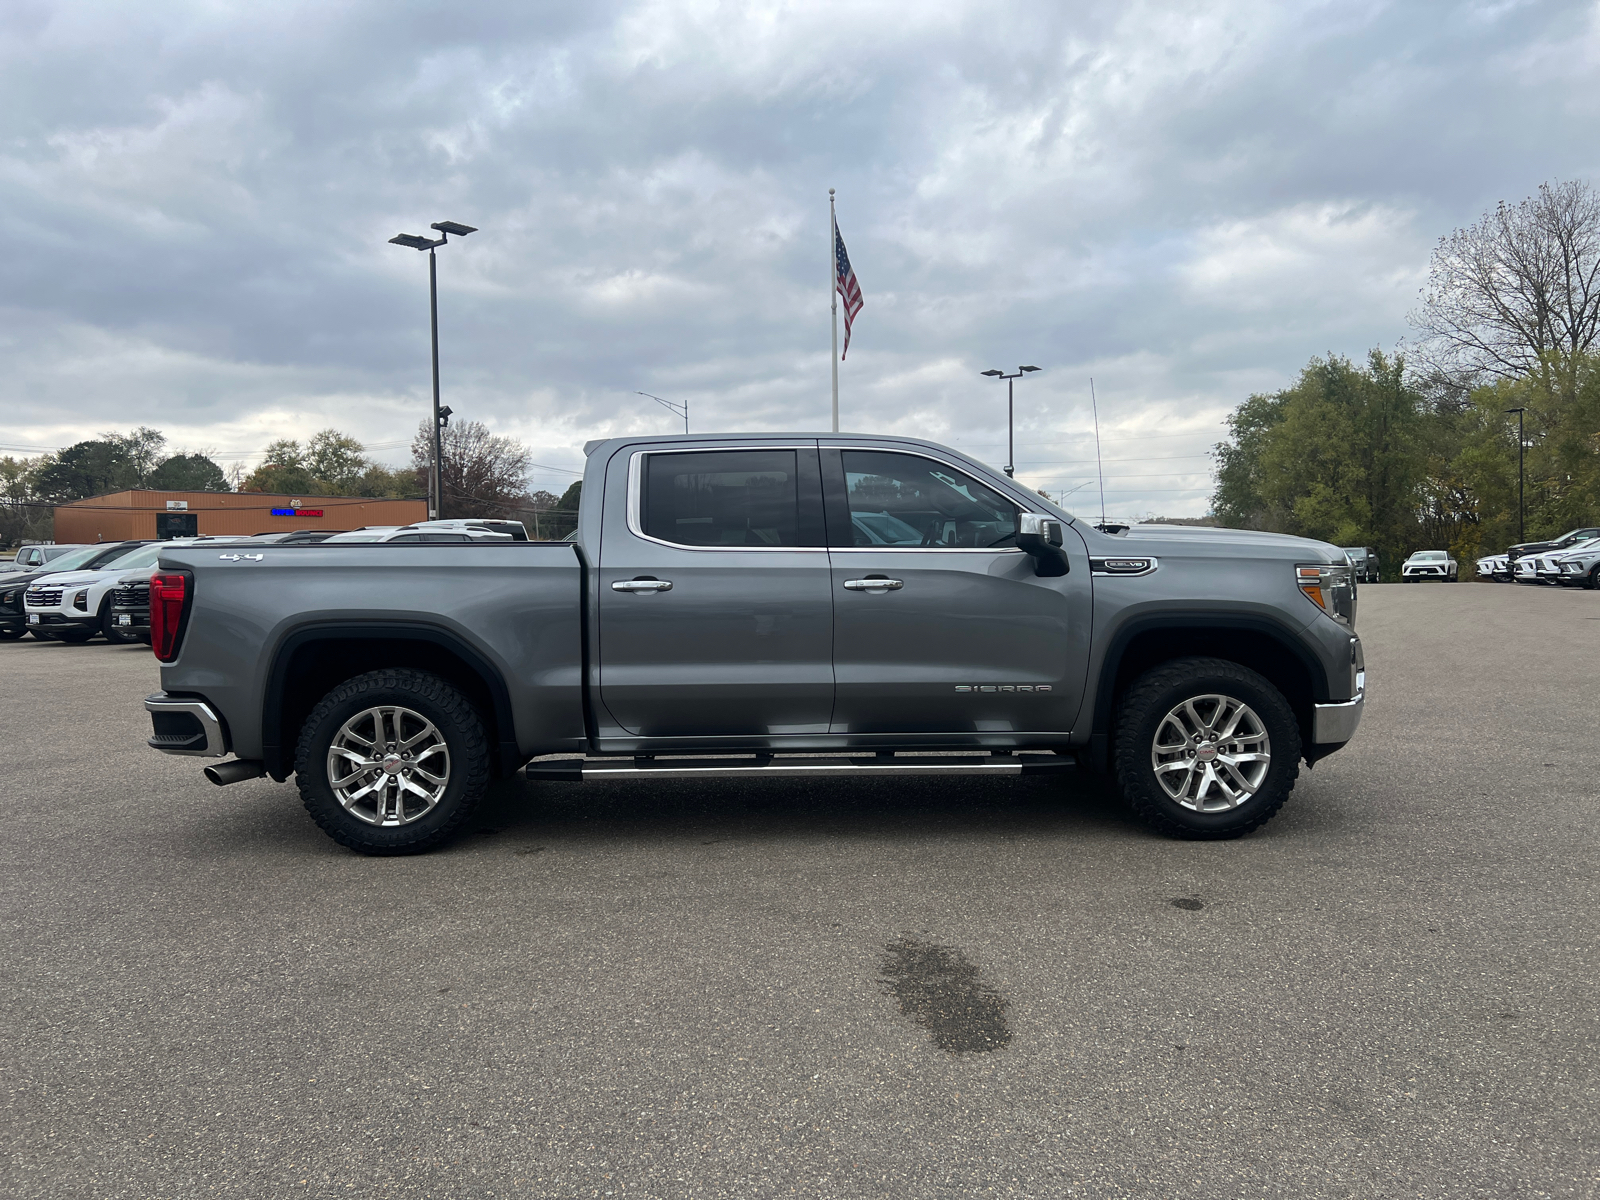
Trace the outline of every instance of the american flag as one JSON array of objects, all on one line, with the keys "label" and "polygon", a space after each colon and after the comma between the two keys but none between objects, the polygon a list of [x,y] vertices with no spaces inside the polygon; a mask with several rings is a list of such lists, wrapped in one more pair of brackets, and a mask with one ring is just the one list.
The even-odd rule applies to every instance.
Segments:
[{"label": "american flag", "polygon": [[836,269],[836,290],[844,302],[845,316],[845,339],[841,360],[847,356],[853,319],[863,306],[862,292],[850,262],[846,248],[835,221],[834,230]]}]

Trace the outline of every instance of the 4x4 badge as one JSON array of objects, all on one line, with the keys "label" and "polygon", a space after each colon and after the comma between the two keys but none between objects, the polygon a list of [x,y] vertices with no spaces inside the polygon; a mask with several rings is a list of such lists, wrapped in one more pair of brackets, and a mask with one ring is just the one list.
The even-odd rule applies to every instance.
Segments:
[{"label": "4x4 badge", "polygon": [[263,561],[264,555],[259,553],[255,554],[236,554],[220,554],[218,559],[236,562],[240,561],[241,559],[255,561]]}]

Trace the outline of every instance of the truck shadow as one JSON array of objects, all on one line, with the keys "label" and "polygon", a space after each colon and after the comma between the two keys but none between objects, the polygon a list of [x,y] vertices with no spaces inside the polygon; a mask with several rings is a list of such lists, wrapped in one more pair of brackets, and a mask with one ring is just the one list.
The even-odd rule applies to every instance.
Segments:
[{"label": "truck shadow", "polygon": [[662,839],[717,836],[732,839],[794,836],[895,837],[948,834],[990,836],[1088,834],[1148,837],[1106,780],[1086,775],[1064,779],[898,778],[879,779],[663,781],[584,783],[531,782],[518,778],[493,785],[467,838],[497,835],[516,840]]}]

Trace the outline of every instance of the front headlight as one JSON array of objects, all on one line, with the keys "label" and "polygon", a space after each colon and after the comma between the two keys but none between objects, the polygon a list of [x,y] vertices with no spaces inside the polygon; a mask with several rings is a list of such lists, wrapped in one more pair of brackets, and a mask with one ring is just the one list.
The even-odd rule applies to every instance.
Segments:
[{"label": "front headlight", "polygon": [[85,590],[77,593],[74,597],[72,603],[72,607],[81,611],[87,611],[88,592]]},{"label": "front headlight", "polygon": [[1348,564],[1302,565],[1296,567],[1297,585],[1304,595],[1330,616],[1344,624],[1354,626],[1356,598],[1352,571]]}]

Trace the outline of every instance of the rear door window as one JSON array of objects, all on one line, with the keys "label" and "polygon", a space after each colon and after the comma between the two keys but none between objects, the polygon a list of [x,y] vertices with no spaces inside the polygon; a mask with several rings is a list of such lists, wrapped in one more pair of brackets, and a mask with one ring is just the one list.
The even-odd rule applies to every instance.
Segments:
[{"label": "rear door window", "polygon": [[820,520],[808,519],[812,508],[820,509],[819,485],[801,474],[815,476],[815,451],[810,452],[810,464],[800,462],[803,453],[792,449],[751,449],[648,454],[641,477],[640,526],[647,536],[667,542],[694,547],[773,548],[820,545]]}]

